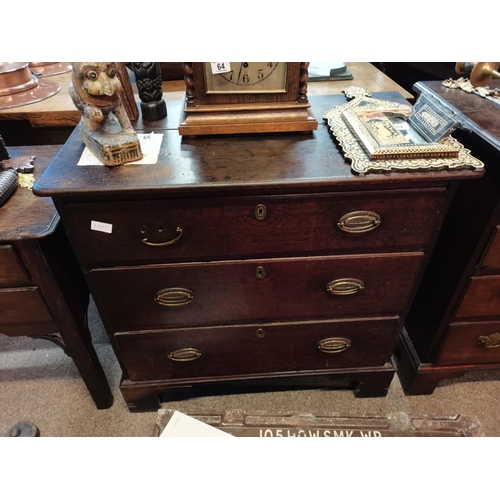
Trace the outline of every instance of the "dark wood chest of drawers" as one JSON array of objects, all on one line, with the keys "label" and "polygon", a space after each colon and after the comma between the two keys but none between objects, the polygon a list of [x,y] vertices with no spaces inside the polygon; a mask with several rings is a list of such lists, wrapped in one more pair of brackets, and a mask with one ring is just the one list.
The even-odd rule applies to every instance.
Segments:
[{"label": "dark wood chest of drawers", "polygon": [[[358,395],[385,395],[394,374],[391,356],[405,316],[458,179],[481,177],[472,171],[354,176],[323,123],[313,134],[290,134],[196,138],[180,138],[171,117],[177,118],[180,104],[169,103],[169,121],[137,124],[137,129],[164,134],[158,164],[114,168],[76,166],[84,146],[76,130],[44,176],[36,184],[35,193],[54,198],[123,369],[122,393],[131,409],[155,409],[166,391],[201,384],[311,376],[347,379],[354,383]],[[311,97],[315,117],[346,101],[342,95]],[[401,99],[398,93],[378,97]]]},{"label": "dark wood chest of drawers", "polygon": [[469,94],[459,89],[447,89],[438,82],[421,82],[416,85],[418,90],[453,106],[455,111],[467,121],[471,132],[457,131],[454,135],[485,164],[485,177],[473,182],[460,182],[410,312],[403,333],[398,343],[397,366],[403,387],[408,394],[431,394],[439,382],[445,379],[458,377],[472,370],[500,368],[500,127],[500,107],[476,95]]}]

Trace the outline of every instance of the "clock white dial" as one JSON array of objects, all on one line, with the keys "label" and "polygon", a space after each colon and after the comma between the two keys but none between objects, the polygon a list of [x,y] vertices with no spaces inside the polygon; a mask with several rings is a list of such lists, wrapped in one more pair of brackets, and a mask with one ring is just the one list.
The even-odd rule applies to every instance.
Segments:
[{"label": "clock white dial", "polygon": [[226,71],[214,73],[211,63],[205,63],[205,69],[206,89],[208,93],[275,93],[286,92],[287,63],[283,62],[233,62],[229,63],[224,63]]}]

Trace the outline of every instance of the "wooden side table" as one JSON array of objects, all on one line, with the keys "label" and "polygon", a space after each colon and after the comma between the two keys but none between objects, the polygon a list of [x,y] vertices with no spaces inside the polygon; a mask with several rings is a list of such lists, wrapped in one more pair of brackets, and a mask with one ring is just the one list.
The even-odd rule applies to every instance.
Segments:
[{"label": "wooden side table", "polygon": [[[89,291],[77,264],[56,210],[51,200],[38,198],[28,188],[18,188],[14,193],[0,208],[0,333],[13,337],[24,336],[48,339],[60,346],[74,361],[98,409],[109,408],[113,402],[113,396],[101,365],[91,342],[91,337],[87,325],[87,310],[89,298]],[[35,156],[35,178],[40,176],[59,150],[60,146],[9,147],[10,156]]]}]

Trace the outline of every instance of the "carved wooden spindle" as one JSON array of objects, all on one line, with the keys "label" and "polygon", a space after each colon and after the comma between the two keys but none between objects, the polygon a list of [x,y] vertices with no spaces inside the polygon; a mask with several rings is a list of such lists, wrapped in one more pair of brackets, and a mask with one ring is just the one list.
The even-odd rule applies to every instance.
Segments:
[{"label": "carved wooden spindle", "polygon": [[167,109],[166,104],[163,98],[161,70],[160,62],[133,62],[132,67],[136,78],[136,82],[141,103],[141,108],[143,119],[148,120],[159,120],[167,117]]},{"label": "carved wooden spindle", "polygon": [[121,98],[126,111],[129,118],[131,122],[137,120],[139,116],[139,112],[135,100],[133,90],[128,72],[125,63],[121,62],[117,62],[116,67],[117,73],[123,88],[123,92]]},{"label": "carved wooden spindle", "polygon": [[302,103],[308,103],[307,92],[308,69],[310,62],[302,62],[300,69],[299,86],[298,97],[298,101]]},{"label": "carved wooden spindle", "polygon": [[186,103],[187,107],[194,106],[196,103],[195,89],[194,85],[193,72],[193,68],[192,63],[187,63],[183,63],[184,75],[184,80],[186,84]]}]

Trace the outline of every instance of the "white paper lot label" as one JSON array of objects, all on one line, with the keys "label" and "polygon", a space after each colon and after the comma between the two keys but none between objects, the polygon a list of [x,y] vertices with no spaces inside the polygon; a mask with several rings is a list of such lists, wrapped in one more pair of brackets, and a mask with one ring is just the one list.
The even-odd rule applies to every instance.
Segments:
[{"label": "white paper lot label", "polygon": [[230,62],[211,62],[212,74],[217,74],[226,73],[231,71],[231,67]]},{"label": "white paper lot label", "polygon": [[96,221],[91,221],[91,230],[107,233],[111,234],[112,232],[112,224]]}]

